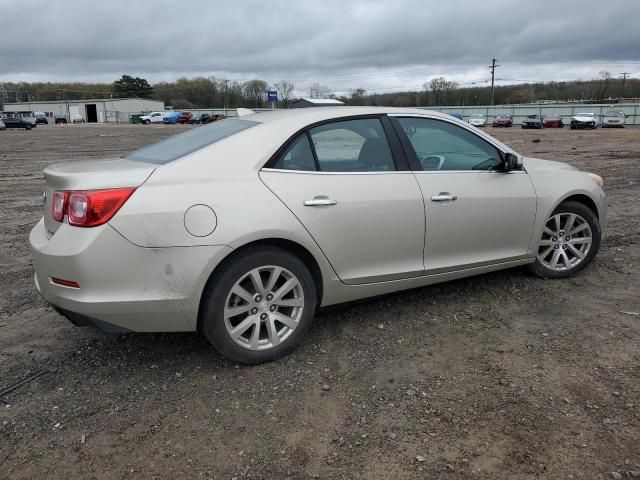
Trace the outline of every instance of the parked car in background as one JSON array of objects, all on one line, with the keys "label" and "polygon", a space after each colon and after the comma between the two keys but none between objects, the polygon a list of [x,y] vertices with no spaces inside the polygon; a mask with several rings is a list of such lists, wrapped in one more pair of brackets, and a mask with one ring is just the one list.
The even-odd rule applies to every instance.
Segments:
[{"label": "parked car in background", "polygon": [[36,125],[37,124],[49,124],[48,119],[44,113],[40,112],[35,112],[34,116]]},{"label": "parked car in background", "polygon": [[495,127],[512,127],[513,123],[513,120],[511,115],[507,114],[498,114],[493,121],[492,126]]},{"label": "parked car in background", "polygon": [[564,124],[562,118],[558,117],[543,117],[543,127],[546,128],[563,128]]},{"label": "parked car in background", "polygon": [[206,124],[214,122],[226,118],[224,114],[208,114],[204,113],[199,116],[194,116],[187,122],[190,124]]},{"label": "parked car in background", "polygon": [[140,117],[140,122],[147,125],[153,123],[163,123],[163,119],[166,113],[167,112],[152,112],[147,115],[144,115]]},{"label": "parked car in background", "polygon": [[474,126],[479,127],[485,127],[486,125],[486,118],[484,115],[478,114],[471,114],[469,118],[468,123]]},{"label": "parked car in background", "polygon": [[0,130],[5,130],[6,128],[6,126],[3,121],[1,117],[0,120]]},{"label": "parked car in background", "polygon": [[6,128],[10,128],[30,130],[36,127],[36,124],[33,117],[3,117],[2,120]]},{"label": "parked car in background", "polygon": [[575,116],[571,117],[570,128],[573,129],[584,129],[582,128],[597,129],[597,118],[595,113],[577,113]]},{"label": "parked car in background", "polygon": [[450,112],[449,115],[460,120],[463,120],[463,115],[461,113],[457,112]]},{"label": "parked car in background", "polygon": [[[344,107],[284,110],[242,116],[191,129],[116,160],[74,162],[46,167],[44,216],[29,234],[37,290],[63,315],[77,325],[95,326],[112,331],[200,331],[227,359],[252,364],[275,360],[291,352],[311,325],[317,308],[527,264],[538,277],[559,279],[573,276],[589,265],[597,253],[606,221],[607,201],[601,176],[580,171],[567,163],[525,157],[484,132],[441,113],[415,108]],[[565,296],[561,283],[552,288]]]},{"label": "parked car in background", "polygon": [[65,115],[55,115],[54,118],[54,123],[57,124],[64,124],[68,123],[67,119]]},{"label": "parked car in background", "polygon": [[625,123],[625,114],[621,111],[617,111],[611,110],[606,112],[603,116],[602,123],[602,127],[605,128],[612,127],[623,128]]},{"label": "parked car in background", "polygon": [[540,115],[532,114],[525,117],[521,123],[521,128],[524,129],[529,128],[542,129],[544,125],[543,124],[543,120]]},{"label": "parked car in background", "polygon": [[190,112],[182,112],[182,113],[178,119],[178,123],[182,124],[186,124],[193,116],[194,115]]},{"label": "parked car in background", "polygon": [[189,124],[199,124],[206,123],[202,121],[205,119],[210,115],[203,113],[199,115],[192,115],[192,117],[186,122]]},{"label": "parked car in background", "polygon": [[177,124],[182,116],[182,112],[178,111],[176,111],[165,114],[162,120],[164,124]]}]

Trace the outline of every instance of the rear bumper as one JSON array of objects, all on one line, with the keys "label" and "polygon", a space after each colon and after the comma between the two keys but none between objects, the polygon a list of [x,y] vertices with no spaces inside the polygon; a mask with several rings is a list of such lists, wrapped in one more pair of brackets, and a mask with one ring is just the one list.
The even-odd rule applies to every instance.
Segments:
[{"label": "rear bumper", "polygon": [[[62,224],[53,236],[48,233],[42,219],[31,231],[29,239],[34,261],[36,287],[45,299],[76,324],[97,326],[106,331],[136,331],[143,332],[192,331],[196,329],[200,296],[210,273],[220,260],[231,251],[230,247],[220,246],[145,248],[132,244],[107,224],[93,228],[81,228]],[[64,286],[52,282],[54,277],[79,283],[79,288]]]},{"label": "rear bumper", "polygon": [[107,333],[124,333],[129,331],[128,329],[104,322],[88,316],[73,312],[54,306],[54,308],[58,313],[66,318],[77,327],[91,327]]}]

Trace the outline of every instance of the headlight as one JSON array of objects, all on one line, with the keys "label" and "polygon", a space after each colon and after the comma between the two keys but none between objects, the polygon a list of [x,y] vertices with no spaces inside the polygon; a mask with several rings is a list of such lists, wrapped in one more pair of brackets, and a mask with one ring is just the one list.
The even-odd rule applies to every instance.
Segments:
[{"label": "headlight", "polygon": [[587,174],[598,186],[602,188],[604,183],[602,177],[596,174],[592,173],[587,173]]}]

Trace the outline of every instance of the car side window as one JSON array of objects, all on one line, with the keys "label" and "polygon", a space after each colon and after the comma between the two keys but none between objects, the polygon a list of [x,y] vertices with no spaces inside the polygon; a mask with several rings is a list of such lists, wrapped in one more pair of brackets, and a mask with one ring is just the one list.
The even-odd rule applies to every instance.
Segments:
[{"label": "car side window", "polygon": [[287,170],[310,171],[316,171],[316,166],[312,150],[306,133],[302,133],[293,141],[273,166],[273,168]]},{"label": "car side window", "polygon": [[378,118],[359,119],[333,122],[313,128],[309,131],[315,151],[320,171],[333,172],[353,172],[394,171],[396,168],[388,141],[381,122]]},{"label": "car side window", "polygon": [[436,119],[404,117],[397,120],[407,136],[417,156],[423,171],[441,170],[446,171],[477,170],[482,171],[502,169],[502,161],[498,149],[477,135],[457,125]]}]

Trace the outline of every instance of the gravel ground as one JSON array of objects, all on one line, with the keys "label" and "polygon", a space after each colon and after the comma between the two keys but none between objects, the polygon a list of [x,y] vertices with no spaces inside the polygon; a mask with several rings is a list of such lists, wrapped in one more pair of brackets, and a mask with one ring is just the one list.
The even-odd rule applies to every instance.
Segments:
[{"label": "gravel ground", "polygon": [[120,155],[187,126],[43,126],[31,131],[0,131],[0,389],[43,367],[51,372],[4,397],[10,404],[0,406],[0,478],[196,478],[235,479],[556,478],[640,478],[640,226],[640,129],[586,131],[487,129],[523,154],[565,161],[603,176],[609,197],[609,227],[600,253],[592,265],[573,280],[545,281],[532,277],[524,268],[500,272],[323,310],[296,352],[279,362],[253,367],[238,366],[223,359],[196,334],[141,334],[109,335],[72,326],[45,304],[34,289],[27,239],[29,230],[41,215],[42,168],[54,162]]}]

